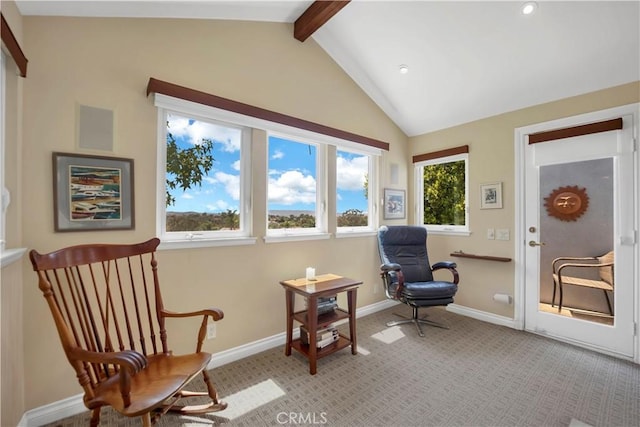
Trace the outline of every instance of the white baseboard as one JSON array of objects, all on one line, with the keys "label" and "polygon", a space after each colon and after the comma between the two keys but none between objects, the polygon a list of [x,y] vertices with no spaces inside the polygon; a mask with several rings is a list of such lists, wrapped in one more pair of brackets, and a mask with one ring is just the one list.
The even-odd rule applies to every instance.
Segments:
[{"label": "white baseboard", "polygon": [[515,320],[509,317],[501,316],[486,312],[467,307],[454,304],[449,304],[446,309],[451,312],[469,317],[490,323],[517,329],[517,326]]},{"label": "white baseboard", "polygon": [[20,427],[42,426],[59,420],[88,411],[83,401],[83,393],[27,411],[22,418]]},{"label": "white baseboard", "polygon": [[[83,394],[80,394],[30,410],[24,414],[18,427],[33,427],[45,425],[62,419],[88,411],[83,402]],[[270,349],[285,344],[286,333],[284,332],[227,350],[213,354],[211,361],[206,369],[212,369]],[[357,309],[356,312],[356,317],[362,317],[380,311],[398,304],[397,302],[390,300],[385,300]],[[343,322],[347,322],[346,318]]]}]

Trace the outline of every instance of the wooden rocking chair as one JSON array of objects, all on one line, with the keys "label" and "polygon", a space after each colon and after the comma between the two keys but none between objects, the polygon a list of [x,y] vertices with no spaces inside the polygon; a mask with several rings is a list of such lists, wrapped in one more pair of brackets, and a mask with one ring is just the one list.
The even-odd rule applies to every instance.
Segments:
[{"label": "wooden rocking chair", "polygon": [[[90,426],[97,427],[100,421],[100,411],[103,406],[110,406],[123,415],[130,417],[141,416],[144,427],[154,424],[168,410],[192,414],[201,414],[226,409],[226,404],[221,402],[206,370],[212,355],[201,351],[209,316],[214,322],[223,318],[223,311],[213,308],[193,312],[177,313],[164,309],[160,291],[155,253],[160,239],[155,238],[139,244],[90,244],[70,247],[46,254],[40,254],[32,249],[30,259],[39,279],[39,285],[49,306],[67,358],[75,370],[80,384],[84,390],[84,403],[92,412]],[[176,356],[168,349],[165,319],[202,316],[195,353]],[[207,392],[193,392],[182,390],[186,385],[202,372]],[[176,406],[181,397],[208,396],[211,402],[194,406]]]}]

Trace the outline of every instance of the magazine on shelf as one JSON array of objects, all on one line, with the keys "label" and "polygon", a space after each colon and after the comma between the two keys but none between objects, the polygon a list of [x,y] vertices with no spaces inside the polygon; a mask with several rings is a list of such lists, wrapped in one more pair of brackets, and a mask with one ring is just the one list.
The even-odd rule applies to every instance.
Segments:
[{"label": "magazine on shelf", "polygon": [[[331,296],[329,297],[321,297],[317,299],[317,311],[318,315],[324,314],[333,311],[337,306],[337,296]],[[306,298],[304,302],[305,304],[305,308],[308,308],[308,302]]]},{"label": "magazine on shelf", "polygon": [[[338,339],[339,335],[338,330],[332,326],[328,327],[317,331],[316,336],[316,347],[320,348],[329,344],[334,341]],[[301,325],[300,328],[300,338],[303,344],[309,345],[310,339],[309,332],[305,327]]]}]

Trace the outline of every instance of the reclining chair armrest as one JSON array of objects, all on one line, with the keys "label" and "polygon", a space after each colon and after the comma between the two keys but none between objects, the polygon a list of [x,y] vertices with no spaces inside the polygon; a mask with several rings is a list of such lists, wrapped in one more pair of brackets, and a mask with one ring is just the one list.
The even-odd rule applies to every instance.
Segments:
[{"label": "reclining chair armrest", "polygon": [[131,388],[131,377],[148,366],[148,360],[144,355],[138,352],[131,350],[127,350],[115,352],[93,352],[78,348],[70,352],[75,359],[72,363],[78,363],[87,362],[95,364],[111,364],[120,366],[119,375],[119,381],[120,391],[123,401],[124,407],[130,406],[131,402],[131,398],[130,394]]},{"label": "reclining chair armrest", "polygon": [[[392,271],[397,273],[397,277],[398,283],[395,294],[395,299],[400,299],[404,286],[404,276],[402,272],[400,264],[394,263],[389,263],[387,264],[383,264],[380,266],[381,272],[381,276],[386,282],[390,272]],[[386,285],[388,290],[388,283]]]},{"label": "reclining chair armrest", "polygon": [[400,264],[394,263],[389,263],[387,264],[382,264],[380,267],[380,268],[383,273],[387,273],[390,271],[401,271],[401,267]]},{"label": "reclining chair armrest", "polygon": [[459,275],[457,271],[457,265],[455,262],[447,261],[441,261],[443,262],[438,262],[433,265],[432,267],[432,271],[434,271],[442,269],[447,269],[452,273],[453,277],[453,283],[458,285],[459,281]]}]

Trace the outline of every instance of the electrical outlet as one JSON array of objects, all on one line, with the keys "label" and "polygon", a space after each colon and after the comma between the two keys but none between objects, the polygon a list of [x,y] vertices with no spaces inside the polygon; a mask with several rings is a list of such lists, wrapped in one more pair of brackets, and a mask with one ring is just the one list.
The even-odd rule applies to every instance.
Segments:
[{"label": "electrical outlet", "polygon": [[495,239],[495,229],[491,228],[488,228],[487,231],[487,239],[491,240]]},{"label": "electrical outlet", "polygon": [[207,325],[207,337],[205,338],[209,339],[207,340],[216,338],[216,324],[213,322],[209,322]]}]

